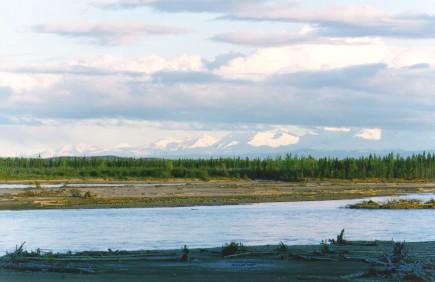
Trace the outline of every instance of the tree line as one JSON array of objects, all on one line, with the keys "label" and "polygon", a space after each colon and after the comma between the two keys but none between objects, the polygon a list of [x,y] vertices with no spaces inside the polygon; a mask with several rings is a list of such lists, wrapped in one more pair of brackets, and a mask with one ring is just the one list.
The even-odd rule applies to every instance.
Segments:
[{"label": "tree line", "polygon": [[273,158],[239,158],[177,159],[114,158],[100,157],[70,157],[45,159],[39,158],[0,158],[0,179],[34,179],[57,178],[106,178],[117,179],[140,178],[196,178],[203,179],[224,177],[254,179],[292,181],[307,179],[364,179],[368,178],[389,179],[435,179],[435,154],[425,153],[405,157],[391,153],[385,156],[370,155],[357,158],[316,158],[308,156],[297,156],[289,154],[285,156]]}]

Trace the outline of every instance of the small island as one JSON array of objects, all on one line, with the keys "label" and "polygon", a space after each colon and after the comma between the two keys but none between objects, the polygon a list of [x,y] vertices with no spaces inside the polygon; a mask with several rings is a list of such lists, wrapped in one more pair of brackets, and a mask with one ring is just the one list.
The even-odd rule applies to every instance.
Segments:
[{"label": "small island", "polygon": [[435,198],[425,202],[420,200],[412,199],[397,199],[395,200],[391,200],[382,202],[378,202],[371,200],[358,203],[346,206],[347,208],[354,209],[396,209],[394,210],[401,209],[435,209]]}]

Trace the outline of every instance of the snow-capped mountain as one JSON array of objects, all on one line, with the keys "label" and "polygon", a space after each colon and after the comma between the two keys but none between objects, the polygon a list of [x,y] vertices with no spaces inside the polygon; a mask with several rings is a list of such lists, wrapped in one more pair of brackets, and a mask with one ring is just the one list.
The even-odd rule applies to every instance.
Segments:
[{"label": "snow-capped mountain", "polygon": [[180,155],[190,155],[194,156],[207,155],[242,155],[264,151],[269,152],[287,148],[300,142],[300,137],[293,134],[287,130],[283,129],[276,129],[274,130],[254,132],[233,133],[220,138],[208,135],[204,135],[199,137],[182,139],[174,139],[170,138],[160,140],[151,145],[151,153],[156,156],[162,155],[165,156],[177,154]]},{"label": "snow-capped mountain", "polygon": [[[141,146],[134,146],[127,144],[119,144],[112,147],[97,147],[84,144],[72,145],[66,145],[56,150],[43,150],[27,153],[28,156],[54,157],[59,156],[107,156],[130,157],[165,157],[169,158],[192,157],[227,157],[240,156],[259,157],[283,155],[288,153],[300,155],[311,155],[317,157],[323,157],[327,156],[340,157],[352,156],[356,157],[373,153],[381,155],[391,152],[393,150],[382,147],[380,141],[367,140],[359,137],[349,130],[320,130],[313,132],[297,133],[285,128],[276,128],[268,130],[241,131],[224,135],[215,133],[200,134],[191,137],[179,138],[170,137],[158,140],[152,144]],[[410,151],[398,150],[393,151],[405,155],[409,155]]]},{"label": "snow-capped mountain", "polygon": [[95,146],[91,146],[84,144],[74,145],[69,144],[57,149],[46,150],[42,150],[34,152],[29,152],[27,155],[35,157],[40,156],[44,158],[59,157],[68,156],[66,157],[75,156],[106,156],[129,157],[143,157],[148,156],[149,152],[147,148],[140,148],[131,146],[127,144],[120,144],[112,147],[106,148],[100,148]]},{"label": "snow-capped mountain", "polygon": [[152,144],[151,148],[156,150],[169,151],[174,152],[184,150],[190,150],[195,149],[208,148],[214,145],[219,142],[219,139],[213,136],[208,135],[204,135],[199,137],[180,139],[168,138],[162,139]]}]

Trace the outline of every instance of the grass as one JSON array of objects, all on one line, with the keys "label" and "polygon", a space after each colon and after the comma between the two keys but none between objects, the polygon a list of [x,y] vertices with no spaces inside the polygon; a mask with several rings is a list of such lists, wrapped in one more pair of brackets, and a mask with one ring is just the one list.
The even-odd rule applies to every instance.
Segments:
[{"label": "grass", "polygon": [[348,208],[353,209],[435,209],[435,200],[433,199],[425,202],[423,201],[412,199],[400,199],[398,200],[391,200],[383,202],[378,202],[371,200],[358,203],[348,206]]},{"label": "grass", "polygon": [[6,253],[5,258],[6,258],[12,261],[19,260],[21,259],[19,258],[45,258],[50,259],[60,255],[61,254],[55,254],[51,252],[45,252],[40,249],[29,251],[24,248],[26,243],[27,242],[23,242],[22,244],[16,246],[14,251]]}]

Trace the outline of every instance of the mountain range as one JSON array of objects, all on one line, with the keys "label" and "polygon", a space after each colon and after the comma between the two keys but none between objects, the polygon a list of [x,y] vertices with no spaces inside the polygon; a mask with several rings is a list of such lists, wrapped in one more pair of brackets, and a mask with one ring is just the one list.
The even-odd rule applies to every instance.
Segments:
[{"label": "mountain range", "polygon": [[207,134],[185,138],[164,138],[146,146],[131,146],[127,144],[122,144],[109,148],[100,148],[83,144],[75,145],[67,145],[57,150],[44,151],[33,154],[45,157],[70,156],[107,156],[130,157],[197,158],[222,157],[231,157],[235,156],[246,157],[273,157],[290,153],[294,155],[304,156],[309,155],[316,157],[357,157],[370,154],[384,155],[393,152],[406,156],[422,151],[409,151],[401,149],[393,150],[380,146],[379,142],[357,138],[349,132],[323,132],[319,134],[313,133],[297,136],[287,129],[272,129],[274,130],[234,133],[219,137]]}]

